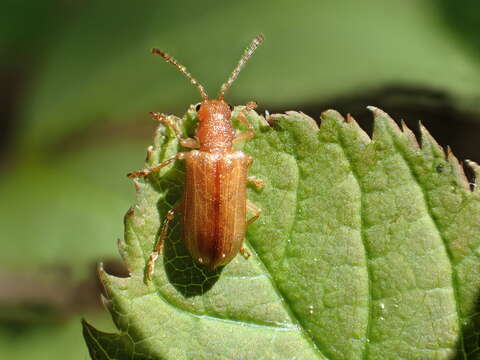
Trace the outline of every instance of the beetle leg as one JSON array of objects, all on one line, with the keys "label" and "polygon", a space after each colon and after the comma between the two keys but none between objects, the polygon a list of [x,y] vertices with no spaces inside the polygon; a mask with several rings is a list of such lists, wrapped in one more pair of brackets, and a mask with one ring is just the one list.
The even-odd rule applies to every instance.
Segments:
[{"label": "beetle leg", "polygon": [[254,135],[254,129],[253,125],[249,122],[246,116],[250,111],[255,109],[258,105],[253,101],[248,103],[247,104],[241,111],[237,117],[237,118],[240,122],[248,127],[248,130],[237,135],[233,140],[234,143],[251,139]]},{"label": "beetle leg", "polygon": [[140,171],[128,173],[127,175],[130,178],[146,177],[152,173],[159,171],[159,170],[177,160],[181,160],[185,158],[186,154],[185,152],[181,152],[176,154],[177,155],[173,157],[162,162],[161,163],[150,168],[145,169]]},{"label": "beetle leg", "polygon": [[247,221],[247,226],[248,226],[258,219],[258,218],[261,214],[261,209],[254,204],[254,203],[247,199],[246,206],[247,204],[247,211],[248,211],[254,214],[254,216]]},{"label": "beetle leg", "polygon": [[[246,203],[247,209],[248,211],[253,213],[255,215],[247,221],[247,226],[248,226],[256,220],[261,214],[261,209],[257,207],[254,203],[247,199]],[[246,259],[248,259],[251,255],[248,250],[244,247],[241,247],[240,250],[241,255]]]},{"label": "beetle leg", "polygon": [[247,178],[247,182],[254,185],[255,187],[259,188],[259,189],[264,187],[264,183],[263,180],[257,178],[252,176],[248,176]]},{"label": "beetle leg", "polygon": [[172,130],[175,134],[180,143],[183,147],[196,149],[200,147],[198,140],[193,138],[183,138],[180,130],[176,122],[172,121],[171,118],[162,113],[154,112],[150,112],[151,116],[156,120],[160,122]]},{"label": "beetle leg", "polygon": [[239,249],[241,255],[246,259],[248,259],[251,255],[249,251],[244,247],[241,247],[240,250]]},{"label": "beetle leg", "polygon": [[163,223],[160,233],[156,242],[154,250],[149,257],[145,270],[146,274],[146,280],[151,281],[154,271],[155,262],[162,250],[164,242],[168,232],[168,228],[170,223],[174,218],[175,213],[175,209],[170,209],[167,214]]}]

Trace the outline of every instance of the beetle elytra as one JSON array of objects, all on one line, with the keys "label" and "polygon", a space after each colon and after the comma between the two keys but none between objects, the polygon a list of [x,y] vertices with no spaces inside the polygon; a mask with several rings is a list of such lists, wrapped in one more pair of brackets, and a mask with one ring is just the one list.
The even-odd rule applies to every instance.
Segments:
[{"label": "beetle elytra", "polygon": [[[192,258],[198,263],[210,269],[228,264],[239,252],[246,258],[250,257],[247,251],[242,245],[247,227],[260,216],[261,210],[247,199],[246,186],[248,181],[259,187],[264,186],[261,180],[246,175],[253,161],[252,157],[232,147],[235,142],[248,140],[254,136],[254,128],[247,119],[246,115],[257,106],[255,102],[250,102],[242,109],[237,118],[249,130],[236,134],[231,119],[232,108],[224,101],[224,96],[258,46],[263,40],[263,36],[259,35],[253,39],[227,81],[221,87],[218,99],[210,100],[204,88],[185,68],[169,55],[154,48],[151,53],[161,56],[184,74],[199,91],[203,101],[197,105],[196,110],[199,121],[194,138],[184,138],[175,121],[161,113],[150,113],[154,118],[173,130],[181,145],[192,150],[178,153],[173,157],[153,167],[128,174],[130,178],[145,177],[178,160],[186,160],[185,188],[183,198],[180,203],[168,212],[146,267],[146,278],[150,280],[154,272],[154,264],[160,253],[171,221],[178,211],[182,216],[184,231],[184,243]],[[247,210],[254,215],[247,221]]]}]

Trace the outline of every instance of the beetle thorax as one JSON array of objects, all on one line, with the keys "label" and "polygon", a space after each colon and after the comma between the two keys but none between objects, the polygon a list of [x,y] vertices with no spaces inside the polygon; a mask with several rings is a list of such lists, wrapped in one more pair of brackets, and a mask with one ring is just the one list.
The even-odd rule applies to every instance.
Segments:
[{"label": "beetle thorax", "polygon": [[207,100],[202,102],[197,115],[200,121],[196,131],[196,135],[200,144],[200,151],[213,152],[228,152],[232,147],[232,142],[235,136],[235,133],[231,121],[231,111],[228,104],[222,100]]}]

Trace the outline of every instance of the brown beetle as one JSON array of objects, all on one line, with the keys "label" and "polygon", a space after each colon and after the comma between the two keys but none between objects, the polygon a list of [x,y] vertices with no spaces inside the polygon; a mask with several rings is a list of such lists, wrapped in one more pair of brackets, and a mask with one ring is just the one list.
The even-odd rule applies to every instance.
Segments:
[{"label": "brown beetle", "polygon": [[[146,271],[147,279],[151,279],[154,271],[154,264],[160,252],[167,233],[169,224],[173,220],[176,210],[182,214],[184,229],[184,244],[194,260],[210,269],[228,264],[240,252],[246,259],[250,255],[242,246],[247,226],[260,217],[260,210],[246,198],[246,183],[250,182],[259,187],[264,186],[260,180],[247,176],[247,172],[253,161],[252,157],[232,148],[235,142],[247,140],[254,136],[254,129],[245,116],[257,106],[254,102],[248,103],[237,116],[238,120],[248,127],[248,131],[236,134],[231,121],[231,108],[224,100],[225,94],[257,47],[263,40],[263,35],[258,35],[246,50],[226,83],[222,85],[218,99],[210,101],[204,88],[185,68],[169,55],[153,48],[152,53],[162,56],[165,60],[178,68],[199,90],[203,101],[196,107],[199,124],[196,130],[195,138],[183,138],[176,123],[164,114],[158,113],[151,113],[153,117],[172,129],[183,147],[198,149],[179,153],[175,156],[153,167],[128,174],[129,178],[145,177],[178,160],[186,160],[185,188],[183,198],[180,204],[168,212],[153,251],[148,261]],[[247,210],[255,215],[247,221]]]}]

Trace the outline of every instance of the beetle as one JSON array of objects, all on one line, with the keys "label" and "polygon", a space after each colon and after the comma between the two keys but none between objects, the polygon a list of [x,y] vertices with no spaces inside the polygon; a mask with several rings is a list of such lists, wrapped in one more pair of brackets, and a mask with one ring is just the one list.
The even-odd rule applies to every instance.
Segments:
[{"label": "beetle", "polygon": [[[248,60],[263,40],[263,35],[258,35],[251,42],[228,79],[222,86],[217,99],[210,100],[203,86],[180,64],[171,56],[157,49],[152,49],[152,53],[162,57],[182,72],[199,91],[203,101],[196,106],[197,116],[199,121],[194,138],[184,138],[175,121],[161,113],[153,112],[152,117],[171,129],[178,139],[181,146],[192,150],[178,153],[173,157],[149,168],[127,174],[131,178],[145,177],[178,160],[185,160],[186,164],[184,195],[179,204],[168,211],[155,244],[146,266],[146,278],[150,281],[154,272],[154,264],[162,250],[163,244],[167,234],[169,225],[177,212],[181,214],[184,228],[183,238],[185,246],[194,260],[201,265],[213,270],[229,263],[240,252],[247,260],[250,255],[242,245],[244,240],[246,228],[260,216],[261,210],[247,199],[246,186],[248,181],[258,187],[263,187],[263,181],[246,175],[253,161],[251,156],[233,148],[234,143],[251,139],[254,135],[254,127],[247,119],[247,114],[256,107],[256,102],[248,102],[236,117],[249,130],[236,134],[232,124],[232,107],[224,100],[225,94],[231,86]],[[254,215],[247,221],[247,210]]]}]

